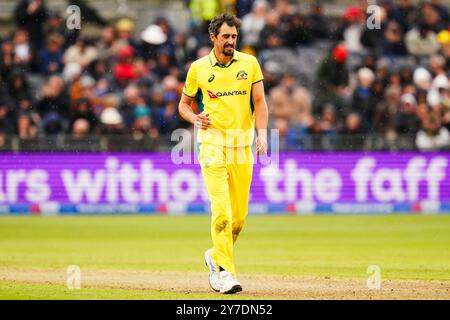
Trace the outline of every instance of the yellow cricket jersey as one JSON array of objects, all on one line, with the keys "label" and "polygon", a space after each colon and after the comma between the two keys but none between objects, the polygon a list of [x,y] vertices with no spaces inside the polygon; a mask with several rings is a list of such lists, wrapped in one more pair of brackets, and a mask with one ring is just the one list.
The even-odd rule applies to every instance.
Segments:
[{"label": "yellow cricket jersey", "polygon": [[233,147],[247,146],[253,144],[255,123],[254,110],[251,95],[252,84],[263,80],[263,75],[257,59],[253,56],[235,50],[232,60],[228,66],[221,66],[218,62],[212,49],[210,54],[193,62],[189,69],[183,93],[190,97],[198,99],[200,112],[208,113],[211,120],[211,126],[206,130],[199,129],[197,138],[198,142]]}]

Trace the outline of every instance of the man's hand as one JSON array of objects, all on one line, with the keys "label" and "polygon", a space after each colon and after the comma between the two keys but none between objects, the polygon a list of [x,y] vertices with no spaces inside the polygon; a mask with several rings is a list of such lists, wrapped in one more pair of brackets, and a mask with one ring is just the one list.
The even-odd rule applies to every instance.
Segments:
[{"label": "man's hand", "polygon": [[35,0],[31,2],[30,2],[27,8],[27,13],[31,15],[35,13],[39,8],[41,4],[40,1],[41,0]]},{"label": "man's hand", "polygon": [[266,155],[267,153],[267,139],[264,137],[260,137],[258,136],[256,140],[256,147],[257,155]]},{"label": "man's hand", "polygon": [[199,128],[205,130],[206,130],[210,127],[211,123],[211,121],[208,114],[201,113],[201,114],[196,115],[194,122],[194,125]]}]

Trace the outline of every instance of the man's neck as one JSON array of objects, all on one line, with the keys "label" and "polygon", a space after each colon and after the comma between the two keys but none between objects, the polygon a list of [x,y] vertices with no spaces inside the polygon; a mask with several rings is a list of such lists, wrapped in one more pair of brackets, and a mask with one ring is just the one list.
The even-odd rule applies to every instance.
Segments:
[{"label": "man's neck", "polygon": [[218,63],[222,66],[227,66],[230,62],[232,60],[233,56],[227,56],[220,52],[219,49],[215,48],[214,49],[214,53]]}]

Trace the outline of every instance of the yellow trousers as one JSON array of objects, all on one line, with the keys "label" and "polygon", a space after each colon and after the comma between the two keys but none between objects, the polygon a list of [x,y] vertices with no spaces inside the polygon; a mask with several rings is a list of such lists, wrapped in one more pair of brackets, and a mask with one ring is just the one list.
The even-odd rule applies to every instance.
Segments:
[{"label": "yellow trousers", "polygon": [[233,256],[233,246],[243,228],[248,211],[249,194],[253,170],[254,157],[250,146],[230,148],[217,145],[201,143],[199,147],[199,157],[202,174],[211,202],[211,233],[213,245],[212,253],[212,257],[219,266],[235,275],[235,268]]}]

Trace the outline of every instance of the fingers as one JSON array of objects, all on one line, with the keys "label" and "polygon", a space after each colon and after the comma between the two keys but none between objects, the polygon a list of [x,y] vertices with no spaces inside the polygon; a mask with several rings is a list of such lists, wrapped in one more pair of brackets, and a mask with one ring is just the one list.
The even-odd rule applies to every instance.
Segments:
[{"label": "fingers", "polygon": [[261,149],[257,149],[257,155],[266,155],[266,150],[263,148],[259,148]]},{"label": "fingers", "polygon": [[258,155],[262,155],[266,154],[266,149],[264,145],[262,144],[256,146],[256,150]]},{"label": "fingers", "polygon": [[208,116],[210,115],[208,114],[198,114],[195,121],[195,125],[199,128],[205,130],[211,125],[211,121]]},{"label": "fingers", "polygon": [[256,142],[256,147],[257,155],[265,155],[267,152],[267,142],[258,138]]}]

